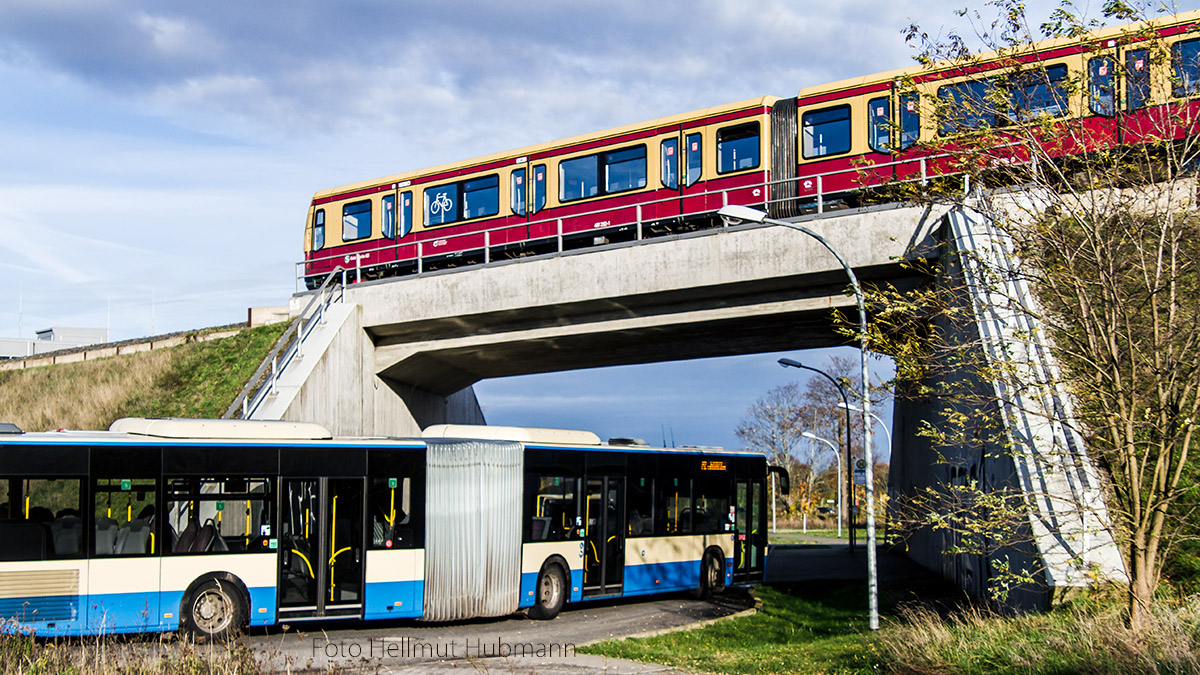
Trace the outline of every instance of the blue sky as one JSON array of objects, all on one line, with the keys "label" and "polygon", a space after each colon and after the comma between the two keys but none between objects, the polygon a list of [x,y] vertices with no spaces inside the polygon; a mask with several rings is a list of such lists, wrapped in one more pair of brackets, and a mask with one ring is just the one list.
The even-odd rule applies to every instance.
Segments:
[{"label": "blue sky", "polygon": [[[900,31],[913,21],[937,35],[962,3],[948,0],[850,0],[820,4],[774,0],[609,0],[403,3],[397,0],[190,2],[179,0],[4,0],[0,10],[0,245],[0,337],[24,336],[51,326],[108,326],[114,340],[242,321],[249,306],[284,305],[292,292],[306,206],[313,192],[327,187],[755,96],[793,94],[804,86],[907,65],[912,59]],[[778,354],[524,378],[480,385],[480,400],[492,422],[582,427],[662,441],[660,428],[673,429],[677,443],[733,445],[732,426],[758,395],[796,375],[774,365]],[[1030,2],[1031,16],[1043,18],[1051,3]]]}]

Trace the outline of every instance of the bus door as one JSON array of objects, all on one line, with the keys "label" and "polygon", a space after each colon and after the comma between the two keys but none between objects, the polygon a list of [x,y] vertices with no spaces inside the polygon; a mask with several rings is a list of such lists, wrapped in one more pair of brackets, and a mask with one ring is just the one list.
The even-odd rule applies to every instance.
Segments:
[{"label": "bus door", "polygon": [[314,617],[361,616],[364,570],[364,479],[313,478],[309,479],[284,479],[281,492],[280,531],[279,611],[280,619]]},{"label": "bus door", "polygon": [[616,476],[588,477],[586,490],[584,552],[584,597],[620,594],[623,587],[625,523],[623,497],[623,477]]},{"label": "bus door", "polygon": [[708,177],[704,175],[704,137],[702,127],[683,130],[681,136],[682,145],[680,161],[681,214],[685,217],[717,210],[723,205],[721,194],[708,195]]},{"label": "bus door", "polygon": [[733,579],[735,583],[762,580],[767,539],[765,525],[765,482],[762,478],[752,479],[739,479],[736,484],[736,522],[735,565]]}]

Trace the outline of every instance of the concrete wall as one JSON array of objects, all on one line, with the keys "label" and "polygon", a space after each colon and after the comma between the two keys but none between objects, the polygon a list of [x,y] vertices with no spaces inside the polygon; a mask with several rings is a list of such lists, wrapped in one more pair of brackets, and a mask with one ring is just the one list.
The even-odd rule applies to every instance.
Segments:
[{"label": "concrete wall", "polygon": [[471,388],[441,396],[391,382],[374,374],[374,345],[362,326],[362,308],[355,306],[348,320],[328,328],[336,332],[327,348],[319,354],[306,354],[304,358],[316,358],[317,362],[280,419],[321,423],[338,436],[419,436],[424,427],[441,423],[484,424],[483,415]]}]

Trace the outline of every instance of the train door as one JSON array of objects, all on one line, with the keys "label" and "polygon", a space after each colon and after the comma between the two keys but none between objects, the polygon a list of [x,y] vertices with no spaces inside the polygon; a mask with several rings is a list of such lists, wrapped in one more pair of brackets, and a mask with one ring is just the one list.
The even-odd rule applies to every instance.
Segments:
[{"label": "train door", "polygon": [[588,477],[586,484],[584,555],[585,560],[583,593],[585,597],[621,594],[623,586],[624,550],[626,529],[624,519],[625,509],[623,501],[623,477],[617,476]]},{"label": "train door", "polygon": [[765,481],[761,478],[753,479],[738,479],[736,483],[736,517],[734,582],[760,581],[762,578],[767,541],[765,523]]},{"label": "train door", "polygon": [[700,127],[681,131],[681,146],[682,144],[680,185],[681,197],[681,214],[686,217],[693,215],[704,214],[718,209],[722,206],[721,195],[708,195],[708,177],[704,171],[704,136]]},{"label": "train door", "polygon": [[362,616],[364,541],[363,479],[306,478],[284,480],[281,492],[280,529],[279,614],[281,619],[314,617]]}]

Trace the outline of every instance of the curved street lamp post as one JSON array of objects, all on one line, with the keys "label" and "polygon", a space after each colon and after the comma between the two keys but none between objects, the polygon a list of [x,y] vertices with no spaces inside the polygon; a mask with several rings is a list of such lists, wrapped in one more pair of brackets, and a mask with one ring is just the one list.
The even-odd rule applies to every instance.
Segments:
[{"label": "curved street lamp post", "polygon": [[861,362],[862,418],[864,433],[864,458],[868,466],[865,483],[867,526],[867,547],[869,628],[876,631],[879,627],[877,561],[874,500],[873,461],[871,434],[865,432],[869,426],[870,406],[867,346],[868,328],[864,296],[855,273],[840,252],[819,234],[801,224],[769,218],[765,212],[739,205],[726,205],[717,212],[719,216],[728,221],[754,222],[784,227],[799,231],[816,240],[830,252],[844,268],[853,289],[859,313],[859,335]]},{"label": "curved street lamp post", "polygon": [[838,452],[838,446],[832,442],[809,432],[803,432],[802,437],[821,442],[828,446],[834,455],[837,472],[837,535],[840,539],[842,535],[842,516],[844,505],[844,501],[842,485],[841,459]]}]

